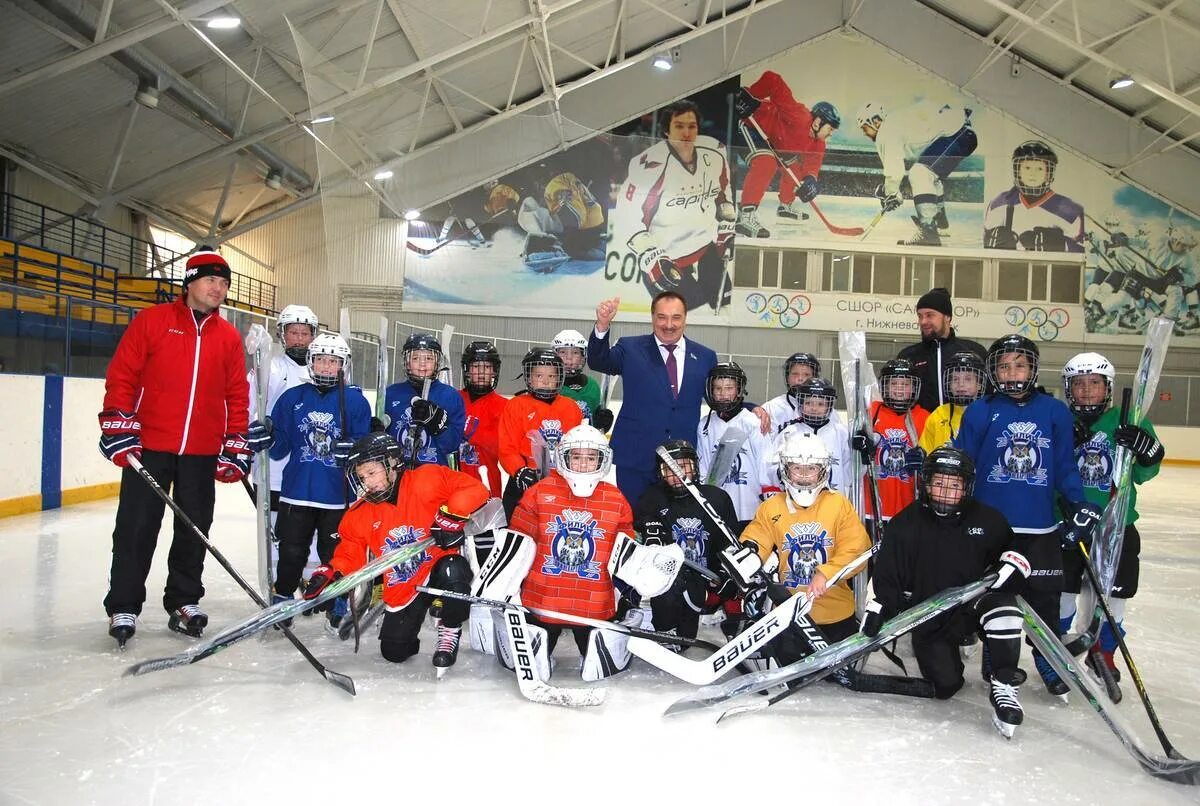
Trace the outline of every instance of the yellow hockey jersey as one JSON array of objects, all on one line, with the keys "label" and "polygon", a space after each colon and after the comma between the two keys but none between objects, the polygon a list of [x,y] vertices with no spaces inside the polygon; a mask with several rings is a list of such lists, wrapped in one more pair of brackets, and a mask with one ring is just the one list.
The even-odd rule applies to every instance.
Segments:
[{"label": "yellow hockey jersey", "polygon": [[959,430],[966,407],[948,402],[940,405],[929,415],[919,439],[919,446],[928,454],[937,448],[952,442]]}]

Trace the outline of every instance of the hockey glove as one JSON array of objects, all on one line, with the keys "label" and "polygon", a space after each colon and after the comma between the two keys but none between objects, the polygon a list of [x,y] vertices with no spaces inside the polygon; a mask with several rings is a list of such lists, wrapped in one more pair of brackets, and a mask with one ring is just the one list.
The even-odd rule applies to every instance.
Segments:
[{"label": "hockey glove", "polygon": [[531,487],[539,481],[538,471],[534,468],[528,467],[523,467],[512,476],[512,480],[517,489],[522,493]]},{"label": "hockey glove", "polygon": [[797,190],[797,196],[801,202],[808,203],[812,201],[818,196],[820,191],[819,184],[815,177],[811,176],[804,176]]},{"label": "hockey glove", "polygon": [[717,229],[715,242],[720,255],[724,257],[731,246],[736,233],[736,224],[737,214],[734,205],[725,202],[717,204]]},{"label": "hockey glove", "polygon": [[1037,251],[1064,252],[1069,251],[1068,241],[1062,229],[1057,227],[1035,227],[1020,234],[1019,240],[1022,247],[1028,251]]},{"label": "hockey glove", "polygon": [[880,201],[882,212],[886,214],[899,208],[903,202],[903,196],[898,189],[890,191],[886,189],[884,184],[880,183],[875,190],[875,196]]},{"label": "hockey glove", "polygon": [[303,599],[308,600],[316,598],[330,583],[338,579],[342,576],[341,572],[336,571],[328,565],[321,565],[315,569],[303,591]]},{"label": "hockey glove", "polygon": [[660,247],[656,243],[648,231],[641,231],[629,239],[628,244],[636,256],[643,283],[652,294],[675,289],[679,284],[681,276],[674,264]]},{"label": "hockey glove", "polygon": [[221,453],[218,455],[214,478],[218,481],[224,483],[235,483],[246,477],[249,473],[252,454],[245,436],[241,434],[232,433],[226,435]]},{"label": "hockey glove", "polygon": [[745,87],[741,87],[738,92],[733,103],[735,115],[740,119],[751,115],[761,106],[761,101],[753,96]]},{"label": "hockey glove", "polygon": [[369,433],[385,433],[387,430],[387,425],[384,420],[378,417],[372,416],[369,422]]},{"label": "hockey glove", "polygon": [[1017,592],[1031,573],[1031,565],[1025,556],[1015,551],[1010,550],[1003,553],[1000,558],[1000,563],[997,569],[998,577],[991,587],[992,590],[1007,592]]},{"label": "hockey glove", "polygon": [[254,453],[269,450],[273,443],[273,423],[269,417],[262,421],[256,420],[250,424],[246,433],[246,441],[250,451]]},{"label": "hockey glove", "polygon": [[461,545],[465,539],[464,528],[468,518],[450,512],[444,504],[435,515],[430,531],[430,535],[439,548],[448,549]]},{"label": "hockey glove", "polygon": [[771,608],[771,601],[769,595],[769,586],[767,582],[763,581],[743,593],[743,614],[751,621],[755,621],[768,613]]},{"label": "hockey glove", "polygon": [[985,248],[994,249],[1017,250],[1019,244],[1018,237],[1015,231],[1010,228],[1003,225],[985,229],[984,236],[984,244]]},{"label": "hockey glove", "polygon": [[757,547],[752,541],[735,546],[730,546],[721,552],[720,561],[722,569],[732,582],[742,591],[746,591],[763,578],[763,564],[757,552]]},{"label": "hockey glove", "polygon": [[106,409],[99,414],[99,423],[102,434],[99,443],[99,448],[103,455],[115,465],[122,468],[127,466],[129,456],[141,457],[142,446],[140,440],[141,425],[134,413],[120,411],[115,409]]},{"label": "hockey glove", "polygon": [[1063,548],[1067,550],[1075,550],[1076,544],[1081,543],[1086,547],[1090,547],[1094,529],[1102,516],[1101,510],[1086,501],[1074,505],[1075,511],[1072,520],[1068,522],[1064,520],[1061,526],[1061,538]]},{"label": "hockey glove", "polygon": [[642,543],[647,546],[660,545],[665,545],[668,541],[664,524],[660,521],[650,521],[643,523],[639,533],[642,539]]},{"label": "hockey glove", "polygon": [[873,462],[875,446],[874,435],[866,430],[861,429],[851,436],[851,448],[859,453],[863,464],[868,465]]},{"label": "hockey glove", "polygon": [[1073,438],[1074,446],[1077,448],[1085,444],[1091,440],[1094,434],[1088,424],[1076,419],[1073,426]]},{"label": "hockey glove", "polygon": [[333,459],[338,467],[344,467],[348,461],[353,449],[355,442],[351,440],[337,440],[332,443],[331,454]]},{"label": "hockey glove", "polygon": [[866,605],[860,627],[860,631],[865,635],[872,638],[877,636],[885,620],[883,616],[882,606],[877,600],[873,599]]},{"label": "hockey glove", "polygon": [[1130,246],[1127,234],[1123,232],[1117,232],[1113,233],[1110,233],[1110,239],[1107,246],[1111,249]]},{"label": "hockey glove", "polygon": [[1148,467],[1158,464],[1163,460],[1165,453],[1162,443],[1146,430],[1134,424],[1126,424],[1118,427],[1113,434],[1115,443],[1132,451],[1138,463],[1144,467]]},{"label": "hockey glove", "polygon": [[919,472],[926,455],[924,449],[918,446],[910,448],[905,451],[905,469],[911,472]]},{"label": "hockey glove", "polygon": [[443,408],[428,400],[420,398],[412,400],[411,409],[411,416],[413,422],[422,426],[430,436],[437,436],[444,432],[448,426],[449,422],[448,414]]},{"label": "hockey glove", "polygon": [[599,408],[592,414],[592,426],[603,433],[607,433],[612,427],[614,420],[614,415],[611,409],[605,408]]}]

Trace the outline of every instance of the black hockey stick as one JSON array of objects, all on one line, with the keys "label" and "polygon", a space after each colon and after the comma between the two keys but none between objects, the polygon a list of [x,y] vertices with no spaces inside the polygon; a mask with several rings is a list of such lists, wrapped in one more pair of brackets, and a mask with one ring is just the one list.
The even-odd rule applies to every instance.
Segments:
[{"label": "black hockey stick", "polygon": [[[205,547],[208,551],[260,608],[265,609],[270,605],[252,588],[204,533],[196,525],[183,510],[163,489],[149,471],[144,468],[138,457],[134,455],[129,457],[129,466],[135,470],[174,513],[177,517]],[[352,695],[356,693],[353,678],[329,669],[316,658],[288,627],[279,624],[281,631],[311,665],[330,682]]]}]

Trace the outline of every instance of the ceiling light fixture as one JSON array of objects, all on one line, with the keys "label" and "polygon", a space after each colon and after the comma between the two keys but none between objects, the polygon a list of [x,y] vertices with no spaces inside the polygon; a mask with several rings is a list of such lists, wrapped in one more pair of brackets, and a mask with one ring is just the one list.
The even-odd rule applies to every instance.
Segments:
[{"label": "ceiling light fixture", "polygon": [[419,219],[422,211],[415,209],[410,209],[404,212],[404,217],[406,221],[415,221]]},{"label": "ceiling light fixture", "polygon": [[239,28],[241,24],[240,18],[228,15],[221,15],[208,18],[205,23],[207,28],[215,30],[226,30]]},{"label": "ceiling light fixture", "polygon": [[314,124],[320,124],[332,122],[335,120],[335,115],[326,113],[319,115],[313,118],[311,122]]},{"label": "ceiling light fixture", "polygon": [[393,177],[394,173],[390,169],[385,169],[377,172],[374,176],[374,181],[384,181],[389,179]]},{"label": "ceiling light fixture", "polygon": [[1109,81],[1109,87],[1114,90],[1126,88],[1133,85],[1135,82],[1131,76],[1123,75]]},{"label": "ceiling light fixture", "polygon": [[673,68],[674,62],[670,54],[666,52],[661,52],[654,56],[651,64],[656,69],[664,71],[668,71]]}]

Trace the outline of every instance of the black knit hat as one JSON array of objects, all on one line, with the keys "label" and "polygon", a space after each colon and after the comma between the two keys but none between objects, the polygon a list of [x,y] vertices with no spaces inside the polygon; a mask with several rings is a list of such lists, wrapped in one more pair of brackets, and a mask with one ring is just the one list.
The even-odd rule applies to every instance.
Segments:
[{"label": "black knit hat", "polygon": [[227,263],[218,252],[203,250],[195,253],[188,257],[183,282],[184,290],[193,279],[208,276],[219,276],[231,282],[231,270]]},{"label": "black knit hat", "polygon": [[949,290],[941,287],[936,287],[931,289],[919,298],[916,305],[916,310],[927,309],[935,310],[949,317],[953,317],[953,312]]}]

